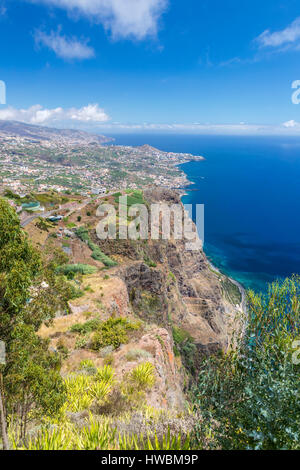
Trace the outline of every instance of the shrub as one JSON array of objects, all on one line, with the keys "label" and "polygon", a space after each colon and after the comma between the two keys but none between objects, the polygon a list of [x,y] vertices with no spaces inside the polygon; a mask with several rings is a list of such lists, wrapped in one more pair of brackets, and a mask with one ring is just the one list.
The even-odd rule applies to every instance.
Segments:
[{"label": "shrub", "polygon": [[137,360],[141,358],[145,358],[144,359],[152,357],[152,356],[148,351],[141,349],[131,349],[126,355],[126,357],[127,361],[132,362]]},{"label": "shrub", "polygon": [[37,436],[33,438],[30,438],[28,442],[24,445],[23,449],[34,451],[38,450],[55,451],[66,450],[70,447],[71,437],[70,433],[66,433],[64,429],[57,429],[59,428],[49,429],[45,428],[38,432]]},{"label": "shrub", "polygon": [[153,268],[156,268],[157,266],[157,264],[147,256],[144,257],[144,261],[149,267]]},{"label": "shrub", "polygon": [[176,278],[173,272],[170,271],[168,275],[168,278],[174,282],[176,282]]},{"label": "shrub", "polygon": [[108,354],[104,359],[103,361],[104,365],[113,365],[114,361],[114,357],[113,354]]},{"label": "shrub", "polygon": [[188,436],[183,440],[180,432],[176,435],[172,435],[169,428],[167,433],[163,435],[162,440],[159,440],[155,430],[154,435],[149,435],[145,438],[142,434],[139,436],[136,434],[130,436],[128,435],[120,436],[119,441],[119,446],[120,450],[156,450],[154,451],[163,450],[171,450],[175,451],[184,450],[191,450],[190,441],[190,437]]},{"label": "shrub", "polygon": [[97,369],[93,361],[89,359],[81,361],[80,366],[80,370],[84,371],[89,375],[96,375],[97,371]]},{"label": "shrub", "polygon": [[174,352],[176,356],[182,356],[182,361],[187,370],[193,374],[194,374],[195,370],[194,361],[196,351],[196,347],[192,338],[190,334],[184,330],[176,326],[174,326],[172,330],[173,334],[174,344]]},{"label": "shrub", "polygon": [[115,348],[118,348],[122,344],[128,343],[128,337],[127,335],[128,331],[136,330],[140,327],[140,323],[134,323],[125,318],[120,317],[118,318],[111,318],[106,321],[102,323],[95,333],[92,339],[92,349],[98,350],[104,347],[111,345]]},{"label": "shrub", "polygon": [[67,358],[69,355],[69,351],[62,338],[60,338],[57,343],[57,349],[59,353],[60,353],[63,359],[67,359]]},{"label": "shrub", "polygon": [[82,349],[86,348],[87,345],[89,340],[89,335],[86,335],[86,336],[78,338],[76,341],[75,345],[75,349]]},{"label": "shrub", "polygon": [[89,388],[91,384],[91,377],[84,375],[73,375],[65,379],[65,383],[67,391],[67,402],[64,406],[64,409],[67,411],[76,413],[90,408],[93,402],[94,398],[89,392]]},{"label": "shrub", "polygon": [[80,363],[80,369],[91,368],[91,367],[94,368],[95,366],[94,361],[89,359],[85,359],[87,360],[82,360]]},{"label": "shrub", "polygon": [[84,450],[106,450],[114,448],[115,434],[116,433],[115,429],[110,429],[109,424],[104,424],[104,425],[100,422],[93,419],[89,426],[84,427],[81,432],[81,444],[80,448]]},{"label": "shrub", "polygon": [[276,282],[269,286],[268,295],[258,295],[253,292],[248,292],[248,306],[246,327],[243,337],[238,343],[235,350],[231,350],[228,354],[210,358],[204,363],[200,372],[198,386],[195,392],[195,400],[203,418],[203,422],[198,424],[196,436],[198,445],[203,445],[208,434],[212,436],[209,441],[209,448],[270,450],[281,449],[300,449],[300,415],[299,386],[300,372],[299,365],[292,363],[293,342],[300,337],[300,276],[295,276],[282,282]]},{"label": "shrub", "polygon": [[101,322],[100,319],[96,318],[81,324],[78,324],[80,323],[75,324],[70,327],[70,332],[74,333],[78,333],[82,335],[86,335],[91,333],[96,330],[100,326]]},{"label": "shrub", "polygon": [[92,251],[92,258],[103,263],[106,267],[113,267],[117,265],[117,263],[109,257],[103,253],[99,247],[97,245],[90,241],[88,244],[89,247]]}]

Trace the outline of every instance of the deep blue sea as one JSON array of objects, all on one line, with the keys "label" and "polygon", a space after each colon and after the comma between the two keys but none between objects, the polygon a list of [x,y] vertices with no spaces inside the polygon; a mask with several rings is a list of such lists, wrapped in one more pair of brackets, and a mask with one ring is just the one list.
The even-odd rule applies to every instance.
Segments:
[{"label": "deep blue sea", "polygon": [[184,152],[204,156],[206,160],[202,162],[191,162],[184,164],[182,168],[197,191],[188,191],[182,202],[188,204],[205,203],[205,251],[208,257],[219,269],[237,280],[246,287],[264,291],[268,283],[279,277],[285,277],[300,271],[300,138],[286,137],[234,137],[179,135],[148,135],[115,135],[116,144],[131,145],[141,145],[146,143],[165,151]]}]

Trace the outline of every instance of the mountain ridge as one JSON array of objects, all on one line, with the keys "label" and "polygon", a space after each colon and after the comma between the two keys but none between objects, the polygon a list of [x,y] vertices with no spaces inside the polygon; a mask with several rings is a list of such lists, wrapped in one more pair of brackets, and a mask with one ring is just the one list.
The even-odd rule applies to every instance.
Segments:
[{"label": "mountain ridge", "polygon": [[85,144],[89,145],[94,144],[101,144],[113,141],[115,139],[100,135],[94,134],[89,132],[75,129],[61,129],[24,123],[19,121],[0,120],[0,137],[4,138],[6,137],[16,137],[27,138],[31,140],[50,141],[61,141],[72,144]]}]

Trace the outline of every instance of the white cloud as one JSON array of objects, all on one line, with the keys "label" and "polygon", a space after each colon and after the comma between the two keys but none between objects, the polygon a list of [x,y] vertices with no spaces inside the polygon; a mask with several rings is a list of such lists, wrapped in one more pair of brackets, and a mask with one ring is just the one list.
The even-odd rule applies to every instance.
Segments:
[{"label": "white cloud", "polygon": [[148,36],[155,36],[157,32],[159,19],[167,6],[169,0],[28,0],[32,2],[60,8],[65,10],[70,14],[80,16],[84,16],[95,22],[102,24],[106,30],[110,31],[114,39],[127,38],[141,40]]},{"label": "white cloud", "polygon": [[52,31],[49,35],[41,31],[36,31],[34,37],[37,45],[43,45],[54,51],[57,56],[64,59],[68,60],[79,59],[79,60],[88,59],[94,57],[95,55],[94,49],[87,45],[88,40],[81,40],[81,41],[74,37],[69,38],[61,34],[60,31],[56,32]]},{"label": "white cloud", "polygon": [[250,124],[243,122],[232,124],[222,124],[207,123],[203,124],[198,122],[192,123],[128,123],[112,122],[104,110],[100,108],[98,104],[90,104],[81,108],[74,107],[66,109],[59,107],[51,109],[44,108],[40,105],[35,105],[25,109],[17,109],[10,106],[0,110],[0,120],[13,120],[35,125],[43,125],[51,127],[66,128],[75,128],[93,132],[97,131],[114,133],[121,132],[128,133],[149,132],[185,134],[214,135],[247,135],[251,136],[260,135],[293,135],[300,136],[300,123],[293,120],[288,121],[278,125],[268,125]]},{"label": "white cloud", "polygon": [[298,17],[289,25],[285,29],[275,32],[271,32],[269,29],[265,31],[255,40],[261,48],[267,47],[274,48],[288,47],[288,48],[296,46],[298,49],[300,38],[300,17]]},{"label": "white cloud", "polygon": [[299,123],[294,120],[289,120],[291,121],[284,122],[283,125],[285,128],[297,128],[297,126],[300,130],[300,123]]},{"label": "white cloud", "polygon": [[40,105],[35,105],[25,109],[17,109],[12,107],[8,107],[4,109],[0,109],[0,120],[12,120],[19,121],[31,124],[42,125],[58,125],[63,124],[67,125],[75,121],[83,124],[90,123],[97,124],[105,122],[110,119],[103,109],[99,108],[99,104],[90,104],[81,108],[74,108],[64,109],[60,107],[52,109],[48,109],[44,108]]},{"label": "white cloud", "polygon": [[212,135],[243,135],[247,136],[270,135],[300,135],[300,125],[294,121],[288,121],[290,122],[277,125],[265,125],[241,123],[233,124],[209,124],[193,123],[187,124],[179,123],[161,124],[157,123],[127,124],[115,122],[99,124],[97,127],[102,132],[109,132],[114,133],[121,132],[128,133],[149,132],[187,134]]}]

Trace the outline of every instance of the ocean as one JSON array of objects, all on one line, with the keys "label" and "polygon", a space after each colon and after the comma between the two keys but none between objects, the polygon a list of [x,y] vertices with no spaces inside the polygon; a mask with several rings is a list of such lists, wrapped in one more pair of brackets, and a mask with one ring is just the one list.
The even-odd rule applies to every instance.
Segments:
[{"label": "ocean", "polygon": [[137,145],[148,144],[162,150],[187,153],[204,156],[206,161],[190,162],[180,166],[193,184],[182,199],[184,204],[205,204],[205,239],[204,250],[210,261],[222,271],[238,281],[245,287],[260,291],[265,291],[269,282],[300,272],[300,138],[286,137],[239,137],[179,135],[140,135],[114,135],[116,145]]}]

